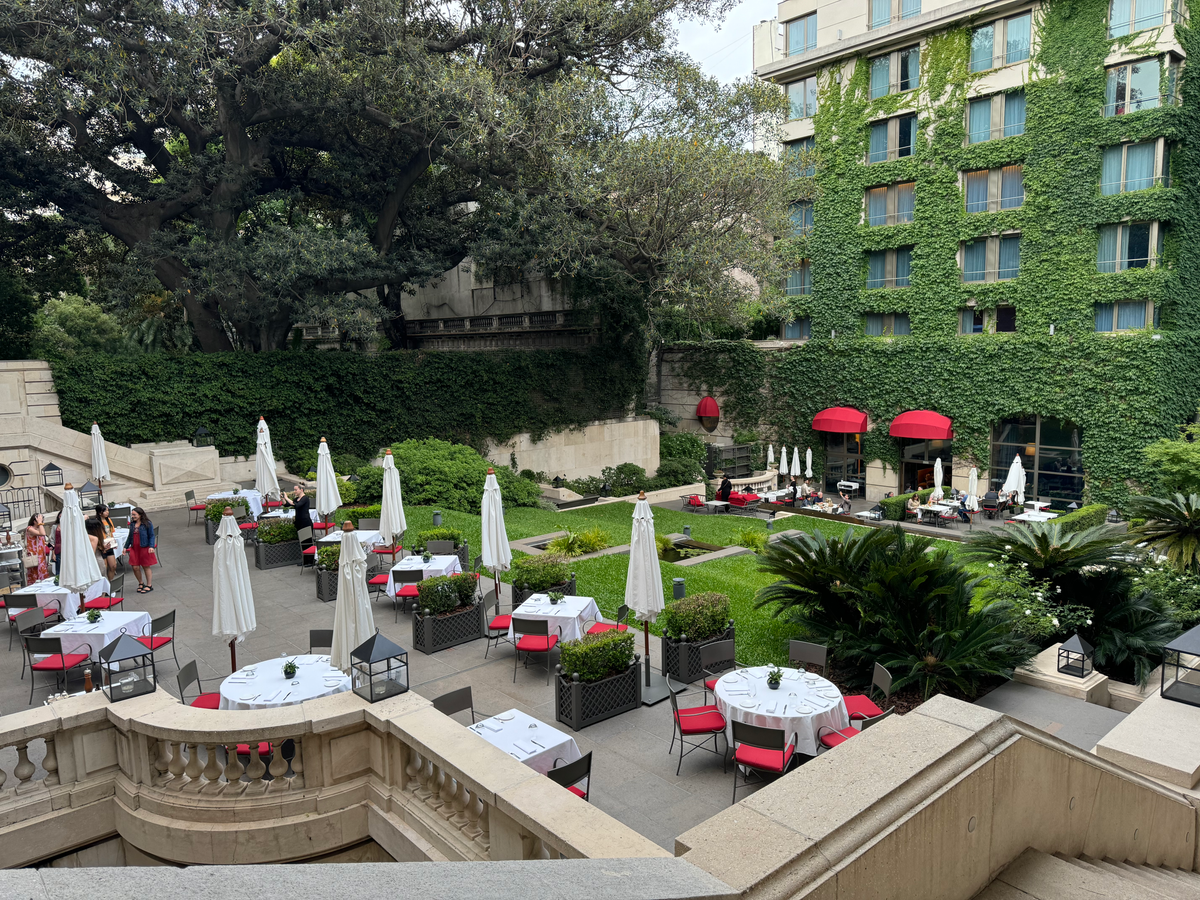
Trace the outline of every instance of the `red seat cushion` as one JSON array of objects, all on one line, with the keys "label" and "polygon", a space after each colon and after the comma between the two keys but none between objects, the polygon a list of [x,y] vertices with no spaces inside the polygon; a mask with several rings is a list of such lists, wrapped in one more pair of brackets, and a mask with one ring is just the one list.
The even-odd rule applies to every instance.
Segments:
[{"label": "red seat cushion", "polygon": [[726,726],[726,721],[715,705],[708,705],[683,709],[679,710],[677,717],[680,727],[681,733],[685,735],[713,733],[723,731]]},{"label": "red seat cushion", "polygon": [[735,751],[734,758],[737,763],[761,770],[776,772],[781,772],[785,769],[791,758],[795,748],[790,743],[783,752],[776,750],[767,750],[739,743]]},{"label": "red seat cushion", "polygon": [[865,695],[853,695],[843,697],[850,719],[873,718],[882,714],[882,710]]},{"label": "red seat cushion", "polygon": [[194,505],[189,507],[189,511],[199,511],[206,510],[206,505],[202,504]]},{"label": "red seat cushion", "polygon": [[[259,756],[268,756],[271,752],[271,746],[269,742],[259,742],[258,747]],[[238,744],[236,747],[236,754],[240,756],[250,756],[250,746],[247,744]]]},{"label": "red seat cushion", "polygon": [[719,680],[720,676],[709,679],[704,682],[706,690],[711,692],[715,690],[715,686]]},{"label": "red seat cushion", "polygon": [[573,785],[566,788],[571,792],[583,799],[586,799],[586,795],[585,791],[577,786]]},{"label": "red seat cushion", "polygon": [[311,527],[316,530],[325,530],[331,527],[333,527],[333,523],[319,522],[314,522]]},{"label": "red seat cushion", "polygon": [[36,671],[59,671],[71,668],[82,663],[90,658],[88,653],[69,653],[64,656],[60,654],[51,655],[40,661],[31,664],[31,668]]},{"label": "red seat cushion", "polygon": [[858,735],[860,731],[852,727],[848,727],[834,732],[824,733],[820,739],[821,744],[828,748],[833,748]]},{"label": "red seat cushion", "polygon": [[171,642],[172,638],[168,636],[140,636],[135,639],[152,651]]},{"label": "red seat cushion", "polygon": [[123,604],[125,598],[117,597],[109,597],[105,596],[95,598],[92,600],[86,601],[83,605],[85,609],[107,610],[114,606]]},{"label": "red seat cushion", "polygon": [[200,695],[193,701],[189,705],[196,708],[209,709],[219,709],[220,693],[206,693]]},{"label": "red seat cushion", "polygon": [[537,635],[522,635],[517,642],[516,649],[520,652],[548,652],[558,643],[558,635],[545,636]]},{"label": "red seat cushion", "polygon": [[312,546],[303,549],[302,552],[303,555],[316,555],[318,548],[314,546]]},{"label": "red seat cushion", "polygon": [[403,550],[402,546],[397,545],[396,547],[384,547],[382,546],[373,548],[371,552],[378,554],[390,555],[394,553],[398,553]]},{"label": "red seat cushion", "polygon": [[269,508],[278,508],[283,506],[282,501],[267,501],[264,505]]},{"label": "red seat cushion", "polygon": [[387,584],[389,577],[387,574],[380,574],[370,578],[367,582],[369,586],[382,586]]},{"label": "red seat cushion", "polygon": [[[49,618],[57,613],[56,609],[49,607],[44,607],[42,610],[45,618]],[[15,620],[16,616],[29,610],[22,608],[18,608],[16,612],[10,614],[9,617],[10,621]]]},{"label": "red seat cushion", "polygon": [[419,597],[419,591],[416,584],[406,584],[398,588],[396,596],[400,597]]},{"label": "red seat cushion", "polygon": [[250,523],[244,523],[239,525],[239,530],[254,530],[258,528],[258,522],[252,522]]},{"label": "red seat cushion", "polygon": [[490,630],[500,630],[507,631],[511,624],[511,615],[498,615],[492,619],[488,626]]},{"label": "red seat cushion", "polygon": [[747,493],[742,495],[742,499],[748,502],[753,501],[759,500],[761,498],[755,493]]},{"label": "red seat cushion", "polygon": [[696,507],[702,506],[705,504],[698,495],[693,495],[688,498],[688,505]]},{"label": "red seat cushion", "polygon": [[618,625],[607,623],[596,623],[588,629],[587,634],[598,634],[613,631],[627,631],[629,627],[625,624]]}]

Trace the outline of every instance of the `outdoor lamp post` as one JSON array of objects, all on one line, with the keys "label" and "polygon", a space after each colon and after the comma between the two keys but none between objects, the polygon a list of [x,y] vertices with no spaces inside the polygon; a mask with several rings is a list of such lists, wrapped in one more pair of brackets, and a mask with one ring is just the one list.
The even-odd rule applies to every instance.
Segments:
[{"label": "outdoor lamp post", "polygon": [[52,462],[42,468],[42,475],[43,485],[47,487],[60,486],[64,484],[63,470]]},{"label": "outdoor lamp post", "polygon": [[776,512],[773,510],[771,510],[768,515],[767,522],[767,529],[768,533],[773,532],[774,521],[775,523]]},{"label": "outdoor lamp post", "polygon": [[441,511],[434,511],[432,518],[432,524],[434,528],[441,527],[442,523],[442,515]]},{"label": "outdoor lamp post", "polygon": [[371,703],[397,696],[408,691],[409,687],[407,652],[384,636],[377,630],[375,634],[351,652],[353,676],[355,682],[354,693]]},{"label": "outdoor lamp post", "polygon": [[152,652],[143,644],[122,630],[120,636],[99,651],[100,670],[102,674],[102,690],[111,703],[154,692],[156,688],[156,679]]},{"label": "outdoor lamp post", "polygon": [[1076,634],[1060,645],[1058,656],[1058,671],[1062,674],[1080,678],[1085,678],[1093,673],[1093,647]]},{"label": "outdoor lamp post", "polygon": [[1194,706],[1200,706],[1200,626],[1197,626],[1167,644],[1164,650],[1160,692],[1163,697]]},{"label": "outdoor lamp post", "polygon": [[688,539],[692,538],[691,537],[691,525],[685,525],[683,531],[684,537]]},{"label": "outdoor lamp post", "polygon": [[673,580],[673,599],[678,600],[682,599],[686,596],[685,579],[681,577],[675,577]]},{"label": "outdoor lamp post", "polygon": [[213,438],[211,432],[201,424],[194,433],[192,440],[192,445],[197,448],[213,446]]}]

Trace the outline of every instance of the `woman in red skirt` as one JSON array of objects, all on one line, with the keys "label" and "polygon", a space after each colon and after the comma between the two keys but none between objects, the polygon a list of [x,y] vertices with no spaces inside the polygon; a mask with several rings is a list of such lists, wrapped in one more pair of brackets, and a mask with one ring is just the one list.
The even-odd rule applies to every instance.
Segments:
[{"label": "woman in red skirt", "polygon": [[131,512],[128,538],[125,547],[128,552],[128,558],[139,584],[137,593],[147,593],[153,591],[151,569],[158,562],[156,557],[154,527],[142,508],[136,506]]}]

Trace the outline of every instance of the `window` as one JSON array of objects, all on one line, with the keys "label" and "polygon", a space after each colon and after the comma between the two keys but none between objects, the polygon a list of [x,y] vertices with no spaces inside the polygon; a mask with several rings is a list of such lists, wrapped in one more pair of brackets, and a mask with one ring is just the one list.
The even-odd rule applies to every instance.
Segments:
[{"label": "window", "polygon": [[[914,45],[870,60],[870,99],[877,99],[891,93],[913,90],[919,86],[919,45]],[[894,80],[891,73],[895,73]]]},{"label": "window", "polygon": [[1101,183],[1101,194],[1106,196],[1126,192],[1143,190],[1164,182],[1163,173],[1165,159],[1160,150],[1164,142],[1160,141],[1121,145],[1105,148],[1103,155]]},{"label": "window", "polygon": [[1180,22],[1180,15],[1177,0],[1114,0],[1110,0],[1108,38],[1116,38],[1149,28]]},{"label": "window", "polygon": [[787,23],[787,56],[798,55],[816,47],[817,15],[815,13]]},{"label": "window", "polygon": [[944,484],[948,490],[953,464],[953,444],[951,440],[929,439],[913,439],[901,438],[900,442],[901,446],[901,483],[907,491],[930,488],[933,484],[933,471],[936,460],[941,458],[944,472]]},{"label": "window", "polygon": [[973,73],[980,72],[1003,65],[1009,65],[1029,59],[1031,36],[1031,13],[1025,14],[977,28],[972,35],[969,70]]},{"label": "window", "polygon": [[876,29],[884,27],[897,19],[902,20],[911,19],[921,14],[921,0],[899,0],[899,16],[896,15],[896,0],[869,0],[869,29]]},{"label": "window", "polygon": [[982,311],[971,308],[967,308],[960,311],[960,334],[976,334],[993,332],[998,333],[1010,333],[1016,331],[1015,314],[1015,308],[1010,306],[1003,306],[991,311]]},{"label": "window", "polygon": [[788,340],[806,340],[811,337],[811,322],[810,317],[804,316],[783,324],[783,339]]},{"label": "window", "polygon": [[893,185],[869,189],[866,194],[866,223],[872,227],[913,222],[914,196],[914,183],[908,182]]},{"label": "window", "polygon": [[874,29],[883,27],[889,24],[891,20],[891,12],[892,4],[891,0],[870,0],[870,19],[869,28]]},{"label": "window", "polygon": [[962,246],[962,259],[963,281],[968,282],[987,282],[1012,279],[1018,277],[1020,260],[1020,236],[1015,234],[986,237],[966,242]]},{"label": "window", "polygon": [[1125,331],[1143,329],[1151,322],[1156,328],[1158,324],[1158,310],[1153,302],[1144,300],[1096,304],[1094,313],[1095,331],[1102,332]]},{"label": "window", "polygon": [[1162,251],[1163,229],[1159,222],[1123,222],[1118,224],[1101,226],[1100,230],[1097,269],[1102,273],[1112,273],[1137,268],[1154,267]]},{"label": "window", "polygon": [[1021,207],[1024,201],[1023,168],[1020,164],[997,169],[966,172],[963,177],[967,213],[991,212]]},{"label": "window", "polygon": [[815,161],[814,157],[815,143],[815,138],[811,136],[799,140],[786,143],[785,150],[789,155],[796,156],[806,155],[808,164],[798,169],[795,174],[800,177],[813,177],[815,173]]},{"label": "window", "polygon": [[984,332],[985,328],[985,315],[982,311],[970,309],[963,309],[960,315],[960,334],[979,334]]},{"label": "window", "polygon": [[999,306],[995,311],[995,329],[997,333],[1016,333],[1016,324],[1015,307],[1007,306]]},{"label": "window", "polygon": [[862,455],[861,435],[850,433],[825,433],[824,490],[832,496],[836,496],[839,490],[838,483],[844,481],[855,482],[859,487],[859,496],[864,495],[866,484],[866,465]]},{"label": "window", "polygon": [[867,255],[867,289],[890,288],[905,288],[911,285],[911,247],[902,247],[898,249],[870,251]]},{"label": "window", "polygon": [[787,84],[787,95],[789,100],[790,120],[796,120],[811,117],[817,112],[817,86],[816,75]]},{"label": "window", "polygon": [[921,0],[901,0],[901,20],[913,18],[921,14]]},{"label": "window", "polygon": [[868,157],[868,164],[912,156],[914,151],[917,127],[917,115],[905,115],[882,121],[872,123],[870,127]]},{"label": "window", "polygon": [[1003,420],[995,425],[991,450],[989,487],[998,490],[1006,479],[1014,457],[1019,456],[1026,471],[1026,496],[1080,502],[1083,496],[1084,478],[1081,453],[1082,430],[1072,422],[1031,415]]},{"label": "window", "polygon": [[790,207],[790,215],[793,236],[805,235],[811,232],[813,225],[813,201],[803,200],[792,203]]},{"label": "window", "polygon": [[800,263],[800,268],[789,273],[785,283],[785,293],[789,296],[811,295],[811,269],[810,262],[806,260]]},{"label": "window", "polygon": [[877,313],[867,313],[864,318],[864,331],[867,336],[878,336],[907,335],[911,334],[911,328],[908,313],[887,314]]},{"label": "window", "polygon": [[1025,129],[1025,92],[1021,90],[970,101],[968,105],[967,118],[967,144],[973,144],[997,138],[1014,136],[1023,134]]},{"label": "window", "polygon": [[1158,108],[1160,104],[1160,77],[1161,67],[1159,59],[1148,59],[1107,69],[1105,104],[1103,112],[1106,118],[1149,109]]}]

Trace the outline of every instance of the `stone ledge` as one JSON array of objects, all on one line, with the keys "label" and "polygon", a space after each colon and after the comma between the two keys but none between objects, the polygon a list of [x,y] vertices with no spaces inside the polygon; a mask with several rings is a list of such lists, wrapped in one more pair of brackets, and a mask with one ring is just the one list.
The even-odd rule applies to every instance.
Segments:
[{"label": "stone ledge", "polygon": [[1195,707],[1152,694],[1097,743],[1093,752],[1101,758],[1155,779],[1188,789],[1194,788],[1200,780],[1200,707]]},{"label": "stone ledge", "polygon": [[1105,707],[1110,706],[1109,677],[1095,671],[1085,679],[1062,674],[1057,671],[1058,653],[1061,644],[1056,643],[1039,653],[1027,667],[1015,670],[1014,681],[1051,691],[1063,695]]}]

